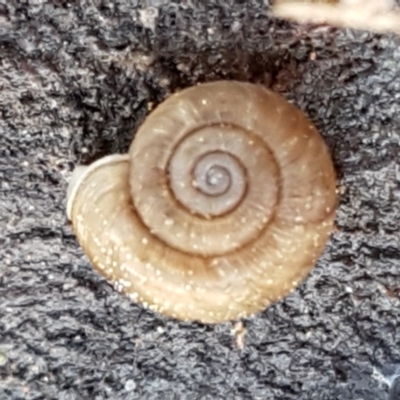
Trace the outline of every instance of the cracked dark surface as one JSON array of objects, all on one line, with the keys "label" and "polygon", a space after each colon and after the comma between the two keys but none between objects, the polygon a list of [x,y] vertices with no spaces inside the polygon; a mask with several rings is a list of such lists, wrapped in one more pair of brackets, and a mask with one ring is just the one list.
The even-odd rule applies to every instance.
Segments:
[{"label": "cracked dark surface", "polygon": [[[400,257],[399,242],[400,210],[399,193],[400,93],[400,37],[328,28],[295,25],[268,17],[268,1],[195,2],[191,1],[131,0],[108,8],[103,1],[0,1],[0,399],[352,399],[375,400],[386,399],[397,390],[400,359]],[[247,80],[267,85],[297,104],[317,125],[332,151],[339,177],[341,199],[337,216],[337,230],[315,269],[299,289],[264,312],[244,321],[247,331],[243,350],[238,349],[230,323],[213,326],[179,322],[149,313],[114,291],[91,267],[76,242],[65,216],[65,197],[68,178],[76,162],[87,163],[105,154],[126,151],[135,131],[152,106],[177,89],[218,78]]]}]

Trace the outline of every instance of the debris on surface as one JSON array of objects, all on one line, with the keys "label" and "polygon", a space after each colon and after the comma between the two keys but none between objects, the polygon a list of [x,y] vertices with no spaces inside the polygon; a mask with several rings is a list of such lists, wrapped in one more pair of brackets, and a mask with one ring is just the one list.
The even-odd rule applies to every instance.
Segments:
[{"label": "debris on surface", "polygon": [[348,28],[372,31],[378,33],[387,33],[391,32],[400,34],[400,11],[393,0],[276,0],[271,10],[275,16],[280,18],[292,20],[296,22],[303,23],[326,24],[343,28]]}]

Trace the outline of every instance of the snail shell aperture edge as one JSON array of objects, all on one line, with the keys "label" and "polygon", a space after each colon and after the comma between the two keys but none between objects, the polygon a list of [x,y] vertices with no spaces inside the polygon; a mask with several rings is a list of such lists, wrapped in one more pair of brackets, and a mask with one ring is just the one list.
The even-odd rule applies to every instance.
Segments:
[{"label": "snail shell aperture edge", "polygon": [[89,166],[77,165],[74,170],[71,176],[68,186],[67,192],[66,211],[68,219],[72,221],[72,209],[74,201],[76,194],[80,187],[88,176],[94,171],[98,168],[105,166],[111,162],[125,161],[129,160],[129,154],[113,154],[101,158],[90,164]]},{"label": "snail shell aperture edge", "polygon": [[154,311],[180,319],[214,323],[237,319],[260,311],[286,295],[303,281],[322,253],[333,229],[336,204],[336,178],[331,158],[323,139],[302,112],[279,95],[257,85],[233,81],[218,81],[189,88],[170,96],[151,113],[139,128],[128,154],[107,156],[86,167],[79,166],[73,173],[68,190],[67,213],[79,242],[96,269],[120,291],[125,292],[129,297]]}]

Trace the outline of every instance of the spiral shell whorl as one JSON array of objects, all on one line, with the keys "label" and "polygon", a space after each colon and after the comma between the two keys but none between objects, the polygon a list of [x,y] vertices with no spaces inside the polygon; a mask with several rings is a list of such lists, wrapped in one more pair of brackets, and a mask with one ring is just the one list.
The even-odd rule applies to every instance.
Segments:
[{"label": "spiral shell whorl", "polygon": [[[279,96],[260,87],[238,82],[216,82],[191,88],[174,95],[156,109],[151,118],[147,119],[139,130],[131,147],[131,184],[132,196],[135,206],[144,222],[159,237],[171,246],[186,252],[210,256],[233,251],[256,239],[275,214],[289,223],[305,222],[309,219],[321,220],[333,210],[335,198],[324,186],[324,182],[332,180],[333,170],[330,165],[322,169],[318,159],[328,157],[325,146],[315,129],[298,110]],[[224,193],[219,196],[211,196],[203,191],[196,190],[202,182],[192,174],[203,158],[215,154],[214,166],[221,167],[223,157],[231,159],[229,172],[230,180],[236,182],[231,193]],[[215,156],[219,153],[221,161]]]},{"label": "spiral shell whorl", "polygon": [[[205,322],[217,322],[240,317],[260,310],[289,292],[306,276],[323,250],[332,229],[336,199],[334,170],[325,144],[314,127],[297,108],[278,95],[260,87],[245,83],[220,81],[201,85],[181,91],[160,104],[145,121],[138,131],[129,151],[129,159],[121,157],[87,175],[86,180],[75,196],[71,217],[78,239],[93,262],[104,275],[133,298],[161,312],[183,319],[196,319]],[[97,186],[101,187],[100,193],[94,193]]]}]

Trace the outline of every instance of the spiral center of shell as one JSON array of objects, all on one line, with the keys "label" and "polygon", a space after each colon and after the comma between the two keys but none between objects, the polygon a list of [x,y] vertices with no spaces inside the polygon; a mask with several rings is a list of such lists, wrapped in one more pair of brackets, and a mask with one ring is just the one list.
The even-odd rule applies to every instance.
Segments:
[{"label": "spiral center of shell", "polygon": [[[145,147],[142,151],[136,150],[133,158],[131,187],[135,206],[144,223],[152,233],[174,248],[203,256],[213,256],[233,251],[249,243],[262,233],[274,214],[279,197],[280,183],[279,167],[267,143],[256,133],[242,127],[219,122],[182,131],[172,144],[162,136],[160,131],[160,144]],[[158,121],[159,126],[166,126],[169,120],[162,124]],[[144,168],[144,158],[148,167]]]},{"label": "spiral center of shell", "polygon": [[218,166],[213,166],[207,172],[206,177],[207,189],[212,193],[215,188],[218,194],[224,193],[228,189],[230,185],[230,177],[229,173],[225,168]]},{"label": "spiral center of shell", "polygon": [[[244,179],[243,172],[235,159],[231,155],[218,152],[207,154],[200,158],[200,159],[195,166],[193,176],[194,174],[193,186],[199,190],[202,193],[209,196],[222,196],[236,186],[236,198],[238,194],[240,197],[243,191]],[[234,183],[236,179],[240,179],[239,185]]]},{"label": "spiral center of shell", "polygon": [[[209,148],[199,151],[197,158],[192,156],[193,145],[196,145],[196,141],[191,140],[189,141],[184,141],[176,151],[171,162],[171,188],[177,200],[192,213],[208,217],[214,217],[219,216],[231,211],[240,204],[246,191],[247,179],[245,170],[238,158],[226,151],[220,151],[216,148]],[[191,168],[183,168],[191,165]]]}]

